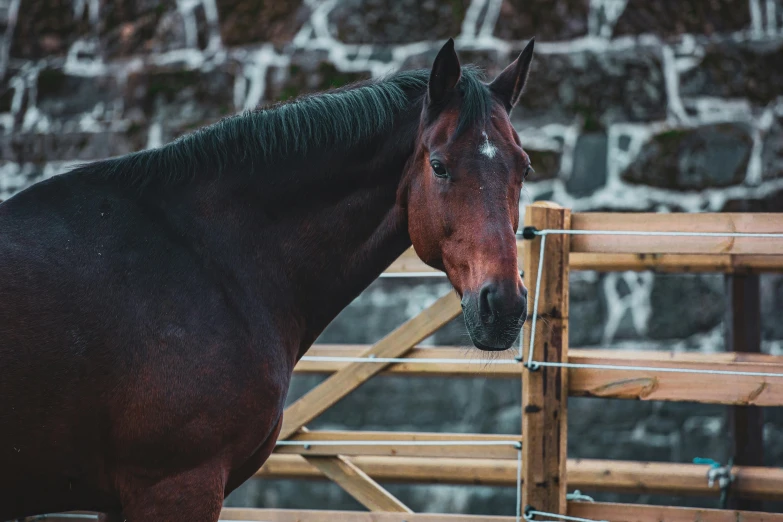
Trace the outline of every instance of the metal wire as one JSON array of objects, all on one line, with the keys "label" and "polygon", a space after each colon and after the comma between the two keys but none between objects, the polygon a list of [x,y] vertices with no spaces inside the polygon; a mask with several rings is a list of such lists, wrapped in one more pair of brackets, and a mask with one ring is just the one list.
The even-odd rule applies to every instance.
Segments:
[{"label": "metal wire", "polygon": [[576,230],[554,229],[534,230],[534,235],[545,236],[551,234],[580,235],[592,235],[655,236],[678,237],[728,237],[751,238],[770,238],[783,239],[783,233],[752,233],[730,232],[690,232],[668,231],[642,231],[620,230]]},{"label": "metal wire", "polygon": [[530,521],[539,520],[537,521],[544,522],[539,519],[532,518],[536,516],[548,517],[549,520],[560,520],[574,522],[609,522],[604,520],[602,521],[571,516],[545,512],[534,510],[527,510],[524,516],[525,520]]},{"label": "metal wire", "polygon": [[413,363],[418,364],[463,364],[467,365],[472,364],[521,364],[517,359],[472,359],[438,358],[396,358],[333,356],[302,356],[301,361],[322,362],[343,362],[347,363],[351,362],[393,364]]},{"label": "metal wire", "polygon": [[[545,229],[532,232],[541,238],[541,243],[536,281],[531,334],[527,360],[525,366],[529,369],[534,370],[541,366],[554,367],[588,369],[637,371],[669,373],[711,374],[716,375],[765,377],[776,378],[783,377],[783,373],[756,372],[684,368],[663,368],[647,366],[638,366],[552,362],[534,361],[533,357],[540,290],[540,285],[543,269],[544,254],[547,235],[552,234],[586,235],[590,234],[605,235],[635,235],[658,236],[681,236],[736,237],[783,238],[783,233],[731,233],[689,232],[628,231],[563,230],[557,229]],[[520,348],[520,357],[523,352]]]},{"label": "metal wire", "polygon": [[397,446],[509,446],[516,447],[520,446],[520,442],[512,440],[502,440],[498,441],[492,440],[467,441],[445,440],[339,440],[284,440],[275,443],[280,446],[341,446],[345,445],[368,446],[388,446],[392,445]]}]

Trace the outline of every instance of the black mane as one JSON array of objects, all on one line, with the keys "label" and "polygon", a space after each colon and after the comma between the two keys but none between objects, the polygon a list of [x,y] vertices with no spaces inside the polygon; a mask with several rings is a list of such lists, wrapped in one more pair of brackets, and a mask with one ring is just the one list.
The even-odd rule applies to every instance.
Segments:
[{"label": "black mane", "polygon": [[[398,73],[383,79],[361,82],[328,92],[302,96],[291,101],[234,115],[180,137],[158,148],[145,150],[80,166],[75,171],[91,172],[107,178],[116,179],[135,187],[143,188],[153,183],[168,185],[178,184],[193,178],[198,172],[208,172],[217,175],[230,168],[250,169],[316,150],[346,150],[391,127],[397,115],[414,100],[420,100],[425,93],[430,70],[416,70]],[[491,96],[478,68],[465,66],[459,85],[463,97],[458,125],[458,132],[477,122],[488,118],[492,105]]]}]

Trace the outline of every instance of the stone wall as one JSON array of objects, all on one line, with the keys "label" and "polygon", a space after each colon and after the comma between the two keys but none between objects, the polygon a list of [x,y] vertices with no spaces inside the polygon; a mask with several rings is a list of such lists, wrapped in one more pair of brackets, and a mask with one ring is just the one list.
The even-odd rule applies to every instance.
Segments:
[{"label": "stone wall", "polygon": [[[454,35],[463,61],[482,65],[491,76],[512,60],[532,35],[538,40],[528,89],[512,119],[538,173],[525,188],[524,203],[546,198],[578,210],[649,211],[783,211],[783,0],[441,0],[112,0],[0,0],[0,200],[77,163],[158,145],[223,115],[404,68],[429,66],[443,39]],[[709,352],[723,350],[724,290],[722,276],[573,273],[571,345]],[[367,384],[314,423],[312,427],[514,433],[520,431],[519,384],[484,379],[436,380],[386,378]],[[724,411],[722,407],[587,400],[570,400],[570,456],[686,462],[697,456],[728,460]],[[381,280],[373,285],[330,326],[321,339],[332,342],[373,342],[448,290],[443,280]],[[503,488],[391,486],[415,510],[511,514],[514,492]],[[311,508],[359,507],[335,486],[287,481],[250,482],[228,500],[230,504]],[[783,354],[783,280],[772,275],[763,277],[764,352]],[[769,466],[783,464],[783,412],[772,408],[766,414],[766,455]],[[436,344],[467,343],[464,326],[458,319],[429,341]],[[715,500],[601,495],[597,498],[714,506]],[[296,378],[289,401],[294,399],[319,380]]]}]

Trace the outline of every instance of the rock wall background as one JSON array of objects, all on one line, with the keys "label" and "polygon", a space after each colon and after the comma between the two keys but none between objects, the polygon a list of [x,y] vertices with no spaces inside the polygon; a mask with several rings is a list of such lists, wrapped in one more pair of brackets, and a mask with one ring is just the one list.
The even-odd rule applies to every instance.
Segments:
[{"label": "rock wall background", "polygon": [[[537,36],[536,55],[527,92],[513,120],[538,174],[526,187],[524,202],[547,198],[578,210],[691,211],[783,211],[783,0],[771,0],[343,0],[0,0],[0,200],[77,163],[158,145],[226,114],[404,68],[429,66],[444,38],[454,36],[463,61],[478,63],[492,76],[513,59],[532,35]],[[724,286],[722,276],[573,273],[571,346],[706,351],[723,351]],[[386,378],[367,384],[315,422],[312,427],[513,433],[520,431],[519,384],[512,382]],[[569,456],[686,462],[697,456],[728,460],[724,407],[571,399]],[[373,342],[449,290],[443,280],[380,279],[346,310],[323,335],[323,342]],[[512,514],[513,491],[503,488],[390,486],[414,510]],[[290,481],[250,482],[228,500],[231,505],[334,508],[359,508],[334,485]],[[764,352],[783,354],[783,278],[768,275],[762,279]],[[783,464],[783,412],[773,409],[766,411],[765,444],[767,465]],[[596,498],[716,506],[715,500],[603,495]],[[437,344],[466,343],[464,328],[459,319],[428,341]],[[297,378],[291,391],[291,401],[319,380]]]}]

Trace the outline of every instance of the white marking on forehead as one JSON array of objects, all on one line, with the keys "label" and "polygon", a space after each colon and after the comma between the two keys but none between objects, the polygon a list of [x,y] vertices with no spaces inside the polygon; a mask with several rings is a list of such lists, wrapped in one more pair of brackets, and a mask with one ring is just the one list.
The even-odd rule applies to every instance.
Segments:
[{"label": "white marking on forehead", "polygon": [[484,131],[481,132],[485,140],[480,149],[480,153],[489,158],[494,158],[497,152],[497,148],[489,141],[487,133]]}]

